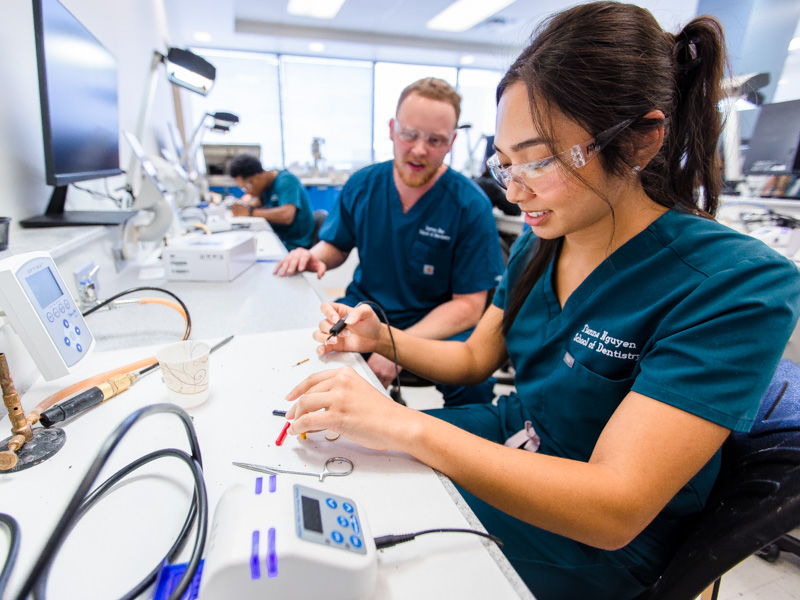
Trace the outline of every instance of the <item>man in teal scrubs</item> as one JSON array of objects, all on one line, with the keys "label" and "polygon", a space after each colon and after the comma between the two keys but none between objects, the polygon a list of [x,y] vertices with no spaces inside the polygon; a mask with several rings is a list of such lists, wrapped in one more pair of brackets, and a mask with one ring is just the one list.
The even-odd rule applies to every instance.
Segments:
[{"label": "man in teal scrubs", "polygon": [[[354,305],[363,300],[375,302],[384,309],[390,324],[422,338],[466,340],[485,309],[489,290],[493,290],[503,269],[497,229],[488,197],[471,181],[443,163],[454,142],[460,111],[460,97],[450,85],[440,79],[428,78],[412,83],[401,93],[395,118],[390,121],[390,136],[394,145],[394,160],[363,168],[349,179],[319,234],[321,241],[310,250],[295,250],[280,263],[275,272],[282,276],[304,271],[316,272],[320,276],[343,263],[353,248],[357,249],[360,263],[341,303]],[[492,380],[478,386],[440,386],[447,406],[493,401]],[[394,363],[375,353],[367,362],[387,388],[394,376]]]},{"label": "man in teal scrubs", "polygon": [[312,208],[306,191],[299,179],[287,170],[264,170],[259,160],[247,153],[234,157],[229,166],[229,173],[240,187],[245,191],[245,195],[232,208],[233,216],[253,216],[265,218],[289,251],[299,247],[307,249],[311,245],[314,227]]},{"label": "man in teal scrubs", "polygon": [[[797,317],[798,290],[785,284],[797,278],[797,267],[758,240],[740,234],[712,220],[670,210],[609,257],[572,294],[562,309],[554,293],[552,263],[531,291],[506,336],[506,347],[516,370],[516,393],[499,399],[497,406],[434,410],[429,413],[497,443],[588,463],[603,428],[628,392],[637,392],[736,431],[749,431],[758,409],[760,391],[767,388],[776,361]],[[581,597],[629,597],[629,590],[613,586],[641,586],[632,576],[651,582],[663,569],[665,559],[681,538],[684,518],[702,510],[720,468],[720,450],[632,542],[618,551],[601,550],[529,525],[460,490],[487,530],[505,541],[503,551],[523,578],[558,596],[560,590],[584,586]],[[533,254],[536,238],[529,230],[514,245],[507,273],[492,301],[506,311],[509,293]]]}]

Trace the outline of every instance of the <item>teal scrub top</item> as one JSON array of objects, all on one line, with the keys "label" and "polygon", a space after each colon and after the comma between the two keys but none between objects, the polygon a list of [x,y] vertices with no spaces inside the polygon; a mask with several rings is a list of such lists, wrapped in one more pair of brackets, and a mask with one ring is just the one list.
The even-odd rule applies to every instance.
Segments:
[{"label": "teal scrub top", "polygon": [[289,204],[294,204],[298,208],[293,222],[288,225],[270,223],[271,227],[289,250],[299,247],[307,248],[311,245],[314,227],[313,212],[307,192],[298,178],[287,170],[280,170],[271,187],[262,193],[261,200],[264,207],[273,208]]},{"label": "teal scrub top", "polygon": [[504,271],[498,233],[490,202],[476,184],[449,168],[405,215],[393,179],[393,162],[388,161],[363,168],[350,177],[319,233],[321,239],[346,252],[358,248],[359,264],[346,291],[346,299],[353,301],[371,300],[383,307],[392,326],[405,328],[418,321],[434,308],[452,299],[453,294],[467,294],[493,289]]},{"label": "teal scrub top", "polygon": [[[797,267],[759,241],[706,218],[670,210],[608,257],[577,287],[562,309],[554,292],[552,262],[529,294],[506,337],[506,345],[516,372],[516,386],[526,420],[531,420],[542,442],[538,452],[587,462],[604,427],[629,390],[676,407],[733,430],[749,431],[760,402],[800,313],[800,278]],[[719,471],[719,453],[672,499],[655,521],[620,552],[658,562],[664,540],[684,517],[701,511]],[[504,309],[510,292],[535,249],[535,236],[528,232],[517,241],[510,257],[508,270],[492,301]]]}]

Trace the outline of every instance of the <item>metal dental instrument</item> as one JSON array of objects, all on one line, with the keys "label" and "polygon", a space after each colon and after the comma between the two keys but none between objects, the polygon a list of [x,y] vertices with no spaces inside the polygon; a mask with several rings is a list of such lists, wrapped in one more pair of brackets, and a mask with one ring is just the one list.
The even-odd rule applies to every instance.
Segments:
[{"label": "metal dental instrument", "polygon": [[[323,482],[326,476],[341,477],[346,476],[352,473],[354,469],[354,465],[352,461],[347,458],[341,457],[333,457],[326,460],[322,472],[299,471],[246,463],[235,462],[231,463],[235,466],[259,472],[270,473],[292,474],[318,477],[320,482]],[[346,470],[330,470],[328,466],[334,463],[344,463],[346,466]]]}]

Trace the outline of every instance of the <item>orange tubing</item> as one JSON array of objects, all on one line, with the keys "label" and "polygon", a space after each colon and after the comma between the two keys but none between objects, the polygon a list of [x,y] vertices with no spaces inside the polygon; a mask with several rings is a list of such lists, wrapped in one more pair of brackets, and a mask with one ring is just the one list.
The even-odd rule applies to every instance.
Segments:
[{"label": "orange tubing", "polygon": [[162,298],[152,297],[147,298],[140,298],[139,301],[140,304],[161,304],[170,307],[174,309],[180,313],[184,319],[185,324],[188,323],[187,319],[186,314],[181,306],[175,301]]},{"label": "orange tubing", "polygon": [[49,396],[33,408],[27,416],[27,421],[32,425],[39,421],[41,413],[51,407],[56,403],[68,397],[97,385],[109,378],[117,375],[135,371],[156,363],[155,357],[149,357],[133,363],[100,374],[76,383]]}]

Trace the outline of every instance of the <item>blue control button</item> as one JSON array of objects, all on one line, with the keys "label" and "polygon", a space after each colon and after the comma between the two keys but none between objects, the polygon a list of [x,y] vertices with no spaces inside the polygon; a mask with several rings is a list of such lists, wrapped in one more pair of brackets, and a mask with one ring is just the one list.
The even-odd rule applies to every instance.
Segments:
[{"label": "blue control button", "polygon": [[338,505],[336,501],[332,498],[326,498],[326,503],[330,508],[335,509],[336,509]]},{"label": "blue control button", "polygon": [[360,538],[354,535],[350,536],[349,540],[351,544],[354,548],[359,548],[362,546],[362,542]]},{"label": "blue control button", "polygon": [[338,543],[342,543],[344,538],[343,537],[341,533],[337,531],[333,531],[331,535],[332,540],[338,544]]},{"label": "blue control button", "polygon": [[69,329],[70,325],[69,321],[67,319],[63,319],[63,321],[62,322],[65,329]]},{"label": "blue control button", "polygon": [[82,347],[80,343],[79,343],[77,344],[76,345],[76,350],[80,353],[82,353]]},{"label": "blue control button", "polygon": [[71,341],[68,337],[64,337],[64,339],[65,345],[69,347],[71,345]]},{"label": "blue control button", "polygon": [[342,506],[343,510],[348,513],[352,513],[354,509],[352,505],[346,502],[344,502]]},{"label": "blue control button", "polygon": [[75,326],[75,333],[79,336],[81,335],[81,331],[79,327],[77,326]]},{"label": "blue control button", "polygon": [[343,516],[339,516],[338,518],[337,516],[337,521],[342,528],[347,528],[349,524],[347,518]]},{"label": "blue control button", "polygon": [[356,534],[360,534],[361,532],[359,523],[355,516],[356,515],[352,515],[350,519],[350,522],[353,530]]}]

